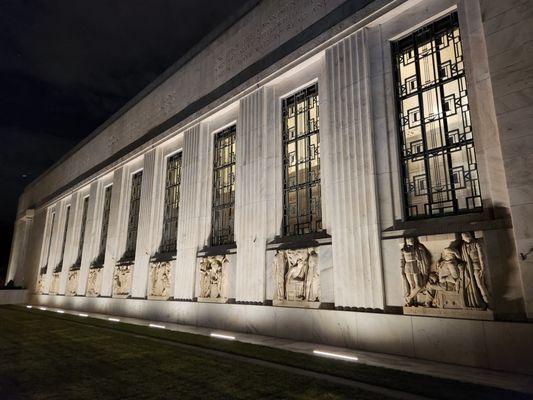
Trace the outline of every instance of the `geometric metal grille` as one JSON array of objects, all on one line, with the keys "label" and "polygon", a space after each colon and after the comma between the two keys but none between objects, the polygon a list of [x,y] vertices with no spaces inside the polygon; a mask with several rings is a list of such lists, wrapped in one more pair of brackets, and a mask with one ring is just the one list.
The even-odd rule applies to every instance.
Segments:
[{"label": "geometric metal grille", "polygon": [[215,135],[214,152],[212,220],[211,245],[216,246],[234,243],[234,216],[235,194],[235,164],[236,156],[235,150],[236,126],[234,125],[220,132]]},{"label": "geometric metal grille", "polygon": [[181,152],[168,158],[167,162],[166,177],[165,192],[164,209],[163,224],[162,239],[159,253],[176,253],[176,248],[180,195],[181,173],[181,167],[182,161]]},{"label": "geometric metal grille", "polygon": [[112,190],[112,185],[105,187],[104,200],[101,231],[100,238],[99,242],[98,255],[96,259],[93,263],[94,266],[103,266],[105,259],[105,254],[107,238],[109,224],[110,210]]},{"label": "geometric metal grille", "polygon": [[394,65],[397,109],[399,114],[399,138],[401,146],[400,156],[402,169],[403,188],[407,219],[413,219],[464,213],[482,210],[482,204],[467,93],[463,55],[457,16],[455,12],[416,31],[392,45]]},{"label": "geometric metal grille", "polygon": [[66,209],[66,212],[64,229],[62,241],[61,256],[60,260],[55,269],[54,272],[61,272],[62,270],[64,255],[66,244],[67,232],[69,219],[70,209],[70,205],[68,205]]},{"label": "geometric metal grille", "polygon": [[318,83],[313,85],[282,100],[282,112],[283,124],[282,128],[283,144],[284,195],[283,216],[283,236],[301,235],[322,230],[321,201],[320,156]]},{"label": "geometric metal grille", "polygon": [[80,237],[78,245],[78,248],[76,261],[74,265],[75,268],[79,268],[81,265],[81,261],[83,249],[85,234],[86,223],[88,210],[89,198],[90,197],[84,197],[81,225],[80,236]]},{"label": "geometric metal grille", "polygon": [[142,175],[143,171],[140,171],[132,175],[132,181],[129,213],[126,243],[126,248],[121,261],[130,261],[134,259],[135,255],[137,237],[140,206],[141,191]]}]

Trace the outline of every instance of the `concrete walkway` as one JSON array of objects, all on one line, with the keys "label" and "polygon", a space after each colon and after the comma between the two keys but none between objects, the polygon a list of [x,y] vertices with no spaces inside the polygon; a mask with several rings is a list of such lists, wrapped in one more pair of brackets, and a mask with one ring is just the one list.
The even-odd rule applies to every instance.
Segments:
[{"label": "concrete walkway", "polygon": [[34,305],[33,307],[53,311],[62,311],[66,314],[75,315],[84,314],[93,318],[104,319],[114,318],[126,323],[146,326],[155,325],[169,330],[209,336],[213,333],[234,337],[237,341],[308,354],[313,354],[314,350],[357,358],[351,361],[368,365],[387,368],[477,384],[533,394],[533,376],[503,372],[436,362],[379,353],[374,353],[307,342],[302,342],[286,339],[245,333],[225,331],[158,321],[154,321],[111,315],[64,309]]}]

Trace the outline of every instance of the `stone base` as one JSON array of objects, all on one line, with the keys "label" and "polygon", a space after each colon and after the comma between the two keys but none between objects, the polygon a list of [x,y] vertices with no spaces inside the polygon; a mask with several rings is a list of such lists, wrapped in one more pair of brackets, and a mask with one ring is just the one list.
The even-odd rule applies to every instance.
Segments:
[{"label": "stone base", "polygon": [[273,306],[285,307],[302,308],[311,308],[316,309],[320,308],[322,303],[318,301],[314,302],[301,301],[279,300],[273,300]]},{"label": "stone base", "polygon": [[154,296],[148,295],[147,298],[149,300],[153,300],[166,301],[170,299],[172,297],[170,296]]},{"label": "stone base", "polygon": [[199,297],[197,300],[198,302],[211,303],[228,303],[229,301],[229,299],[224,297],[223,299],[222,297],[216,298],[203,298]]},{"label": "stone base", "polygon": [[473,309],[444,309],[438,308],[416,307],[403,307],[403,312],[405,315],[426,316],[436,317],[453,318],[467,319],[482,320],[494,320],[494,315],[492,310]]}]

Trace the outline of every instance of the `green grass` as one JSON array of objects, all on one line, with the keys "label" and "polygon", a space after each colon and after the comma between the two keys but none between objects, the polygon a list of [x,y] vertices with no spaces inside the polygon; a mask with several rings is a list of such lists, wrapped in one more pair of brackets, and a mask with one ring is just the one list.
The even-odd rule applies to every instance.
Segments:
[{"label": "green grass", "polygon": [[[79,317],[11,306],[0,307],[0,399],[129,399],[375,399],[383,396],[322,380],[237,360],[230,357],[208,354],[202,351],[177,347],[171,343],[176,342],[282,364],[436,398],[470,399],[477,398],[492,399],[527,398],[518,393],[359,364],[333,360],[238,342],[223,341],[203,336],[89,318],[81,319]],[[149,338],[162,339],[157,342]]]}]

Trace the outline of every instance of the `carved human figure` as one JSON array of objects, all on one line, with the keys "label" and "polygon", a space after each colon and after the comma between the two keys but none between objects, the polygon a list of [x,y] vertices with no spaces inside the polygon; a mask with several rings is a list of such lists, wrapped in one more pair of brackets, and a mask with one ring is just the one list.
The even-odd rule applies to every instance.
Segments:
[{"label": "carved human figure", "polygon": [[273,266],[274,274],[276,285],[276,291],[275,296],[277,300],[285,300],[285,283],[286,259],[285,252],[278,250],[274,257]]},{"label": "carved human figure", "polygon": [[203,258],[200,264],[200,272],[201,276],[200,281],[200,297],[205,298],[210,297],[210,286],[211,288],[210,279],[210,263],[208,258]]},{"label": "carved human figure", "polygon": [[408,306],[418,305],[416,301],[417,294],[423,289],[426,284],[431,263],[431,255],[424,245],[419,242],[417,237],[409,237],[405,239],[403,247],[401,249],[401,264],[402,278],[404,285],[405,305]]},{"label": "carved human figure", "polygon": [[460,248],[461,252],[461,257],[465,264],[465,274],[469,282],[465,282],[466,296],[467,305],[471,307],[482,308],[483,306],[481,298],[487,306],[489,303],[489,295],[485,284],[484,275],[483,251],[479,240],[474,237],[471,232],[463,232],[461,235],[461,244]]},{"label": "carved human figure", "polygon": [[307,262],[308,262],[308,269],[306,281],[306,287],[305,298],[309,301],[318,301],[319,299],[320,286],[319,275],[318,254],[315,248],[308,248],[309,254]]},{"label": "carved human figure", "polygon": [[447,247],[442,251],[441,256],[437,264],[438,280],[439,283],[444,290],[448,290],[447,284],[450,284],[456,292],[459,292],[461,287],[463,264],[460,259],[460,256],[457,250],[453,248]]}]

